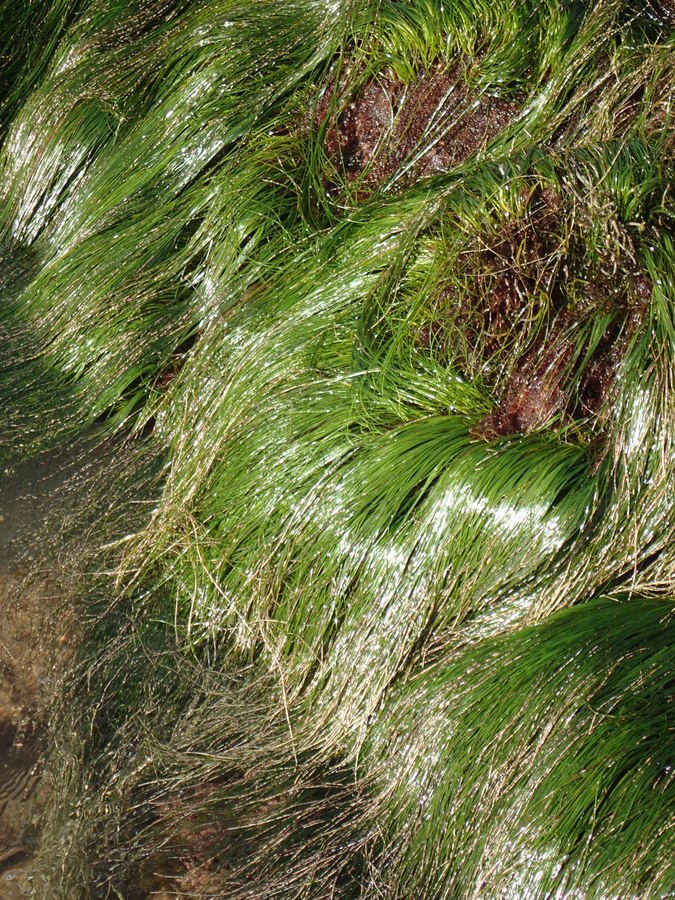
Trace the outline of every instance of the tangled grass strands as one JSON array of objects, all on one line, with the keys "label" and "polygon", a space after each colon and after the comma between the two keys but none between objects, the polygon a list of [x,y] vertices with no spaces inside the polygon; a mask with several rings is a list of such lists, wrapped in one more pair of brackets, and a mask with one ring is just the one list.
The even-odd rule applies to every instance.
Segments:
[{"label": "tangled grass strands", "polygon": [[94,493],[82,492],[81,615],[88,628],[55,706],[46,768],[50,789],[34,872],[35,896],[327,897],[666,897],[672,890],[672,630],[675,530],[673,484],[675,232],[673,197],[673,33],[669,2],[486,2],[263,0],[103,0],[5,4],[0,0],[0,457],[3,467],[87,435],[113,449]]}]

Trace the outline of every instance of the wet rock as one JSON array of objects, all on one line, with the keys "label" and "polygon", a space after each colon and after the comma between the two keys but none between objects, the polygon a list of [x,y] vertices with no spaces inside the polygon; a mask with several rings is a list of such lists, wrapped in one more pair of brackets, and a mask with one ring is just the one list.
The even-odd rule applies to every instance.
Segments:
[{"label": "wet rock", "polygon": [[326,123],[325,148],[327,155],[349,183],[359,182],[360,191],[366,194],[394,178],[409,182],[419,178],[446,172],[468,158],[517,118],[519,108],[509,101],[472,93],[466,85],[466,66],[456,64],[452,67],[438,66],[420,74],[415,81],[407,85],[392,75],[381,73],[367,80],[354,96],[350,96],[348,83],[341,83],[337,98],[338,114],[331,113],[335,83],[326,86],[316,109],[315,122],[317,126]]},{"label": "wet rock", "polygon": [[[14,857],[12,866],[0,874],[0,897],[3,900],[20,900],[25,897],[29,897],[29,880],[28,882],[29,870],[27,864],[14,864],[21,861]],[[2,857],[0,853],[0,868],[3,864]]]},{"label": "wet rock", "polygon": [[646,276],[641,275],[633,281],[633,288],[617,305],[613,319],[587,360],[585,353],[577,354],[572,335],[575,317],[569,310],[563,312],[547,336],[543,338],[517,364],[503,391],[498,407],[482,420],[473,431],[474,436],[489,438],[517,434],[526,434],[547,424],[557,417],[572,419],[599,418],[615,380],[629,341],[643,321],[651,294],[651,283]]},{"label": "wet rock", "polygon": [[[499,380],[497,408],[473,428],[472,435],[486,439],[530,432],[553,422],[600,418],[630,340],[642,325],[652,294],[652,283],[644,272],[619,270],[610,259],[597,261],[592,265],[584,260],[582,239],[565,240],[560,233],[561,197],[555,190],[538,185],[523,192],[521,215],[478,239],[478,249],[464,253],[453,265],[449,286],[441,289],[432,320],[423,324],[416,338],[419,346],[435,349],[459,366],[470,379],[478,374]],[[601,315],[607,318],[605,332],[592,348],[579,342],[578,331]],[[511,356],[505,381],[494,373]]]}]

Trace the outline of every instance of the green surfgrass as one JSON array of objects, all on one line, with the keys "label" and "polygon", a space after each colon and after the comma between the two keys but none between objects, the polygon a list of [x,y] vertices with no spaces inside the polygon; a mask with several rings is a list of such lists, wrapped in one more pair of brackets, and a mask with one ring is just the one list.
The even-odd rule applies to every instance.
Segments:
[{"label": "green surfgrass", "polygon": [[32,881],[36,897],[173,896],[227,897],[664,898],[673,892],[673,613],[675,597],[675,127],[675,34],[670,3],[374,0],[72,0],[50,3],[0,1],[0,461],[4,467],[90,434],[117,447],[126,464],[106,466],[97,490],[115,511],[87,530],[76,594],[84,625],[80,648],[55,701],[45,765],[46,796]]}]

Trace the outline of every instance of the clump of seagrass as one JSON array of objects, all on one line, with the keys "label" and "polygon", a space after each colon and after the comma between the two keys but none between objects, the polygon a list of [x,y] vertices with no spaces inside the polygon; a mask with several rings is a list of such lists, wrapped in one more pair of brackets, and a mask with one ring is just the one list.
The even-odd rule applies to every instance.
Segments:
[{"label": "clump of seagrass", "polygon": [[[0,409],[0,455],[9,461],[88,433],[118,440],[126,475],[109,516],[86,535],[92,582],[81,590],[90,626],[59,700],[50,734],[51,805],[45,814],[33,881],[38,896],[356,897],[666,897],[673,891],[671,680],[675,586],[674,408],[675,340],[675,208],[673,201],[675,38],[666,2],[486,2],[263,0],[55,3],[50,9],[0,0]],[[148,459],[134,447],[147,447],[157,478],[141,478]]]}]

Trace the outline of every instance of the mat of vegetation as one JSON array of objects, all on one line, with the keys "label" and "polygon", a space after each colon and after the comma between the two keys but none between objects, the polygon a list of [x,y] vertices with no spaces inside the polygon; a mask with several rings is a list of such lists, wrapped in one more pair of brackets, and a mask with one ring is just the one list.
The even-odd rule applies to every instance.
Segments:
[{"label": "mat of vegetation", "polygon": [[675,617],[675,10],[669,0],[0,0],[0,462],[3,468],[92,435],[114,448],[69,520],[81,524],[81,561],[73,587],[81,641],[42,737],[46,805],[30,880],[35,897],[198,897],[661,898],[675,892],[673,658]]}]

